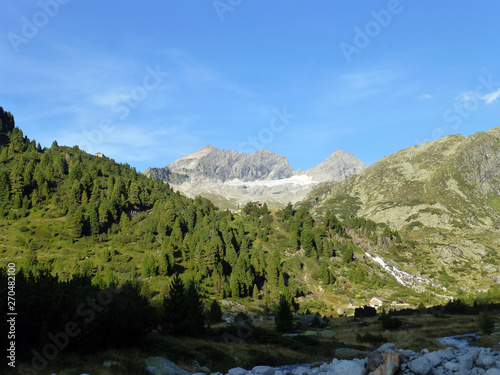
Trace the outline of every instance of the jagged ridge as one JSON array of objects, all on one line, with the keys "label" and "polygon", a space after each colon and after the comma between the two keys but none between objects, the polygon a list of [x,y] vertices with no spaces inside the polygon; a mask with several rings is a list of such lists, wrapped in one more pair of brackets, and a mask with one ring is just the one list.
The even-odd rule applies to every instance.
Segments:
[{"label": "jagged ridge", "polygon": [[309,191],[320,182],[325,181],[337,182],[342,180],[354,173],[360,173],[366,166],[363,162],[353,155],[338,149],[326,160],[314,167],[305,171],[296,171],[289,163],[287,158],[267,150],[259,150],[250,154],[240,153],[230,150],[220,150],[212,146],[208,145],[195,152],[182,157],[162,168],[149,168],[143,173],[152,178],[159,178],[170,183],[186,195],[190,196],[201,195],[216,201],[219,206],[229,207],[243,204],[250,200],[259,200],[266,201],[275,206],[280,206],[289,202],[296,202],[304,198]]}]

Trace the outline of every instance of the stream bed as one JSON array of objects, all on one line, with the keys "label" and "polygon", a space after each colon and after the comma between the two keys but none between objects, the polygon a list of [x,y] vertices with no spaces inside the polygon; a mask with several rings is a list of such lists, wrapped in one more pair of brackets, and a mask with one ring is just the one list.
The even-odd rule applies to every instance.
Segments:
[{"label": "stream bed", "polygon": [[459,349],[466,349],[472,347],[478,347],[478,339],[481,337],[476,333],[472,334],[466,334],[437,338],[440,343],[447,346],[453,346]]}]

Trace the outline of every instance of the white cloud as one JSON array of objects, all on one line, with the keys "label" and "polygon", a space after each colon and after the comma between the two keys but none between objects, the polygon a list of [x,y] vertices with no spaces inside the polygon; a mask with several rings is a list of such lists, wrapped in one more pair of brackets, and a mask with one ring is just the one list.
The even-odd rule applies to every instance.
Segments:
[{"label": "white cloud", "polygon": [[430,100],[432,99],[432,95],[430,94],[421,94],[423,95],[419,96],[419,99],[422,100]]},{"label": "white cloud", "polygon": [[485,95],[479,95],[475,92],[471,90],[464,92],[458,96],[457,95],[456,101],[461,104],[468,103],[483,101],[487,105],[494,103],[500,96],[500,89],[496,90],[496,91],[489,93]]},{"label": "white cloud", "polygon": [[456,100],[459,102],[465,103],[466,102],[475,101],[479,98],[477,94],[472,91],[466,91],[458,96]]},{"label": "white cloud", "polygon": [[498,90],[488,94],[484,95],[481,99],[483,99],[487,105],[491,104],[497,100],[500,96],[500,89],[498,89]]},{"label": "white cloud", "polygon": [[92,95],[89,99],[91,103],[101,106],[106,106],[110,107],[120,102],[126,102],[130,99],[131,93],[130,95],[131,89],[129,88],[120,88],[118,89],[114,89],[102,94],[96,94]]}]

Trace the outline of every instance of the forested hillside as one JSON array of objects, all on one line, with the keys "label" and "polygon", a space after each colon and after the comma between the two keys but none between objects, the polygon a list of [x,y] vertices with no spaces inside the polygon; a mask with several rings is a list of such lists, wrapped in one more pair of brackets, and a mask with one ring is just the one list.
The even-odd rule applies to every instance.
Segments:
[{"label": "forested hillside", "polygon": [[[366,303],[375,293],[396,300],[409,298],[416,304],[434,299],[429,295],[421,295],[397,283],[394,278],[366,258],[363,250],[377,249],[396,252],[400,249],[414,249],[416,244],[401,238],[400,234],[372,221],[352,217],[342,222],[330,211],[314,219],[306,208],[295,209],[291,204],[278,211],[270,211],[266,204],[247,203],[238,214],[219,210],[206,198],[190,199],[172,191],[168,184],[142,175],[128,165],[119,164],[108,158],[90,155],[75,147],[59,146],[55,141],[49,149],[28,138],[15,125],[12,115],[0,108],[0,267],[14,263],[17,273],[18,307],[26,318],[19,323],[20,344],[30,348],[43,344],[48,332],[55,332],[73,318],[86,333],[71,343],[77,349],[93,343],[97,348],[132,344],[149,330],[158,329],[165,334],[176,333],[199,334],[203,329],[190,330],[193,321],[204,327],[203,313],[214,300],[229,299],[240,302],[259,313],[270,313],[283,298],[298,312],[319,312],[332,315],[338,306]],[[110,289],[114,291],[111,305],[88,324],[88,314],[75,310],[79,303]],[[6,298],[6,268],[2,268],[2,299]],[[197,316],[172,314],[179,311],[200,311]],[[118,333],[130,330],[126,339]],[[181,309],[176,295],[184,301]],[[187,326],[181,319],[191,319]]]},{"label": "forested hillside", "polygon": [[[297,255],[314,260],[309,268],[320,270],[321,278],[329,284],[342,277],[339,266],[329,260],[336,256],[347,259],[356,247],[333,214],[316,223],[306,209],[295,211],[290,205],[273,216],[265,204],[261,207],[248,203],[237,216],[228,211],[218,211],[209,200],[199,197],[191,200],[171,191],[168,184],[147,178],[128,166],[117,164],[113,160],[90,155],[74,147],[60,147],[55,141],[50,148],[43,148],[34,141],[30,141],[14,123],[12,115],[2,110],[2,148],[0,156],[1,205],[0,210],[2,263],[15,261],[28,272],[44,266],[64,281],[76,276],[92,277],[93,284],[103,287],[111,283],[119,284],[131,279],[144,279],[150,297],[166,294],[168,277],[177,272],[193,278],[207,294],[219,297],[243,297],[264,298],[268,304],[276,303],[280,294],[285,293],[289,298],[308,294],[309,287],[300,274],[304,266]],[[344,271],[363,273],[360,265],[355,271],[348,269]]]}]

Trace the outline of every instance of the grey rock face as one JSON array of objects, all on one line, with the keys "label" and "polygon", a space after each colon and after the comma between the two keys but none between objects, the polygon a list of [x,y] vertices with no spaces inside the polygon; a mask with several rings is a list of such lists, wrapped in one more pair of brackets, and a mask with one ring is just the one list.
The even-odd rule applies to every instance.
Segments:
[{"label": "grey rock face", "polygon": [[206,146],[194,153],[183,156],[167,166],[172,171],[181,175],[187,175],[191,181],[210,179],[214,181],[223,182],[237,179],[243,181],[251,181],[263,179],[279,179],[291,177],[295,172],[289,163],[286,157],[275,154],[267,150],[260,150],[250,154],[238,153],[234,151],[219,150],[211,146]]},{"label": "grey rock face", "polygon": [[183,156],[163,168],[149,168],[142,173],[149,177],[162,180],[169,183],[186,195],[192,197],[200,195],[211,199],[215,196],[220,197],[239,205],[243,205],[250,201],[259,201],[271,203],[275,206],[283,206],[289,202],[296,202],[304,198],[318,183],[327,181],[332,182],[340,181],[355,173],[361,172],[366,166],[361,160],[346,152],[337,149],[327,160],[306,171],[295,171],[289,163],[287,158],[267,150],[261,150],[248,154],[233,151],[221,150],[211,146],[206,146],[196,152]]},{"label": "grey rock face", "polygon": [[337,149],[327,159],[313,167],[303,172],[304,174],[313,178],[314,180],[324,182],[338,182],[343,180],[353,174],[361,173],[367,166],[359,159],[353,155],[339,149]]},{"label": "grey rock face", "polygon": [[170,183],[181,183],[187,180],[195,181],[202,179],[208,179],[220,182],[230,181],[237,179],[242,181],[269,180],[276,180],[288,178],[297,175],[304,175],[312,177],[314,181],[322,182],[326,181],[333,182],[341,181],[353,174],[361,172],[366,166],[362,161],[353,155],[338,149],[324,161],[306,171],[295,171],[285,156],[279,155],[267,150],[259,150],[250,154],[240,153],[230,150],[220,150],[212,146],[206,146],[196,152],[183,156],[163,168],[149,168],[143,173],[149,176],[159,177]]}]

